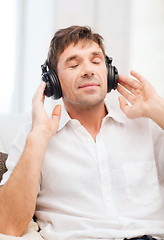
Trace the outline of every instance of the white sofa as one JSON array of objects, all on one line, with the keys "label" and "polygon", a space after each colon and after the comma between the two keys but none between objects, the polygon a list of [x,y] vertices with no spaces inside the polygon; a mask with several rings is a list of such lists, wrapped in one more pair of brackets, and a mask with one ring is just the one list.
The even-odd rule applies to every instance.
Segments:
[{"label": "white sofa", "polygon": [[8,153],[10,146],[13,140],[16,136],[18,132],[25,123],[31,120],[31,113],[24,113],[22,114],[0,114],[0,152]]}]

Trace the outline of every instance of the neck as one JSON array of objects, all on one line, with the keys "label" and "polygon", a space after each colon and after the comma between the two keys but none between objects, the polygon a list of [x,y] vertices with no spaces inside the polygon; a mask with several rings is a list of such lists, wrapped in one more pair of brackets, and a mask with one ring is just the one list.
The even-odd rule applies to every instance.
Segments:
[{"label": "neck", "polygon": [[99,132],[101,127],[102,119],[106,116],[107,112],[104,102],[104,101],[94,106],[84,106],[80,108],[78,107],[80,106],[75,106],[69,105],[65,103],[65,106],[67,111],[69,115],[72,119],[77,119],[86,129],[91,135],[96,142],[96,137]]}]

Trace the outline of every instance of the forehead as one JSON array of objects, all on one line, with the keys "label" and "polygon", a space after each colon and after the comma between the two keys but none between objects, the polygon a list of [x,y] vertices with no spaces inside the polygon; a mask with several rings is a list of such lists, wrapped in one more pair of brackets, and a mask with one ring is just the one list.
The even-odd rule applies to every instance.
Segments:
[{"label": "forehead", "polygon": [[82,57],[93,53],[94,52],[99,52],[103,54],[101,47],[95,42],[93,41],[79,41],[77,44],[73,43],[72,43],[67,47],[65,49],[61,55],[59,57],[58,62],[63,61],[65,61],[67,58],[72,56],[73,55],[78,55]]}]

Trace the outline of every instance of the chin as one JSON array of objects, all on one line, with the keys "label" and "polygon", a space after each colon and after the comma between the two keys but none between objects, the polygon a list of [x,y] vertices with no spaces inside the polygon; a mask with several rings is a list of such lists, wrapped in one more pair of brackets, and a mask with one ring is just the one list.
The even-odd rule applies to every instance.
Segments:
[{"label": "chin", "polygon": [[98,96],[97,96],[92,95],[88,96],[82,99],[82,98],[78,100],[79,104],[85,106],[89,106],[87,107],[92,106],[98,105],[104,101],[106,95],[104,96],[100,96],[102,97]]}]

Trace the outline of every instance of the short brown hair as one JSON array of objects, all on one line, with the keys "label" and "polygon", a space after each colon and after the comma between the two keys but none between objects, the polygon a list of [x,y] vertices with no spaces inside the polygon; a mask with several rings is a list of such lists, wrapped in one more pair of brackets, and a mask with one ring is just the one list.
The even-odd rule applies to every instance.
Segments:
[{"label": "short brown hair", "polygon": [[51,41],[49,49],[47,63],[50,70],[54,70],[57,71],[57,65],[59,56],[65,49],[67,47],[72,43],[73,43],[76,45],[80,40],[89,41],[93,41],[97,43],[100,47],[101,48],[104,55],[105,57],[105,52],[103,43],[103,39],[102,36],[96,33],[93,33],[90,27],[86,26],[70,26],[70,27],[58,30]]}]

